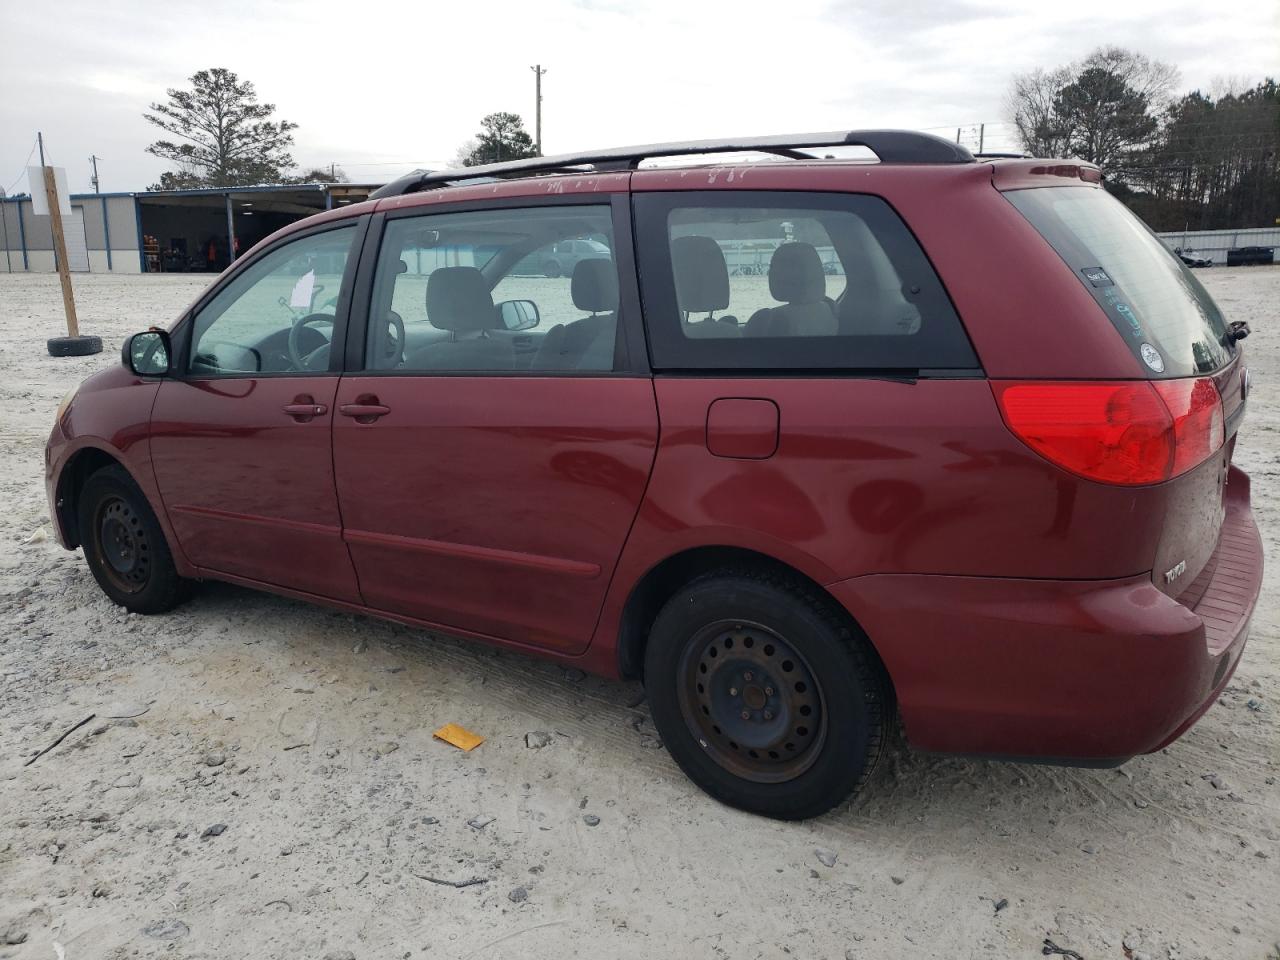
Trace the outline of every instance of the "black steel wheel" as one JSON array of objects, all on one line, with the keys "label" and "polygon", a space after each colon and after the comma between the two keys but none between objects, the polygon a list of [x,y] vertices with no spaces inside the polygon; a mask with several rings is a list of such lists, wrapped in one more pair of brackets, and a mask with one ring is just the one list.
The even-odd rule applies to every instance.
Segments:
[{"label": "black steel wheel", "polygon": [[667,601],[653,623],[645,653],[644,679],[655,725],[675,761],[694,782],[722,802],[759,814],[791,820],[817,816],[844,801],[867,781],[879,756],[891,710],[891,692],[884,669],[869,642],[845,612],[816,587],[782,573],[743,569],[712,572],[690,582]]},{"label": "black steel wheel", "polygon": [[141,519],[130,504],[122,497],[106,497],[98,503],[96,519],[97,535],[93,540],[92,549],[96,550],[98,563],[117,589],[127,593],[138,593],[149,583],[151,549],[146,531]]},{"label": "black steel wheel", "polygon": [[819,753],[825,734],[825,717],[821,687],[804,657],[776,632],[763,624],[728,620],[709,624],[687,643],[679,670],[684,681],[680,689],[682,714],[709,755],[723,767],[741,778],[762,783],[775,783],[790,780],[807,770]]},{"label": "black steel wheel", "polygon": [[174,608],[190,594],[191,582],[178,574],[162,529],[145,496],[121,466],[109,466],[96,471],[85,481],[77,503],[79,537],[89,567],[100,587],[116,603],[138,613],[159,613]]}]

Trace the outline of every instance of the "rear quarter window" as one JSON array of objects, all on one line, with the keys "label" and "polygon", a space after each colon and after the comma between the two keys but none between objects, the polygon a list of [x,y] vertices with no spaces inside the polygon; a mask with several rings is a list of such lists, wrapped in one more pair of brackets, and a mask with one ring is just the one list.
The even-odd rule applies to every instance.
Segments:
[{"label": "rear quarter window", "polygon": [[1235,354],[1222,313],[1202,285],[1178,258],[1170,252],[1138,217],[1105,191],[1092,187],[1054,187],[1010,191],[1004,194],[1059,254],[1110,318],[1144,371],[1152,378],[1188,377],[1210,373],[1224,366]]},{"label": "rear quarter window", "polygon": [[894,210],[880,198],[866,195],[732,190],[635,194],[639,273],[654,370],[719,370],[745,372],[778,370],[867,371],[976,370],[979,364],[949,297],[920,246]]}]

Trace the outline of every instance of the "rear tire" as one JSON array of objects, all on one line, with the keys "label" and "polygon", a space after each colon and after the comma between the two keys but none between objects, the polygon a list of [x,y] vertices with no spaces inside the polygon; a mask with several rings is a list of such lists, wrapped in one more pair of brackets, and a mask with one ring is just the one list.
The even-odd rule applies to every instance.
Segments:
[{"label": "rear tire", "polygon": [[695,784],[720,801],[747,811],[784,820],[800,820],[823,814],[855,793],[868,779],[882,751],[891,697],[887,678],[867,639],[830,601],[808,586],[783,577],[752,570],[717,571],[691,581],[665,604],[653,624],[645,655],[645,684],[656,728],[676,762]]},{"label": "rear tire", "polygon": [[163,532],[143,493],[121,466],[106,466],[93,473],[85,483],[77,503],[79,535],[86,559],[96,581],[109,598],[132,612],[150,614],[166,612],[186,601],[194,584],[178,574]]},{"label": "rear tire", "polygon": [[544,274],[547,278],[558,278],[562,276],[563,271],[560,262],[553,260],[545,262],[543,270]]}]

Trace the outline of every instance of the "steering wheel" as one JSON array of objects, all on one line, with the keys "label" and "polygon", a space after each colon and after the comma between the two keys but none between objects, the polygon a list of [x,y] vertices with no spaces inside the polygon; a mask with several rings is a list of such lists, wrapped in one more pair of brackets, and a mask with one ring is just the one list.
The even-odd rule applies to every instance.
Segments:
[{"label": "steering wheel", "polygon": [[402,317],[396,311],[388,311],[386,327],[381,336],[382,350],[382,358],[385,363],[395,366],[403,359],[403,350],[406,342],[405,327]]},{"label": "steering wheel", "polygon": [[306,327],[327,325],[332,328],[335,321],[334,316],[320,313],[313,313],[295,320],[289,332],[287,347],[290,361],[296,371],[310,371],[315,369],[311,364],[331,347],[332,331],[324,344],[304,353],[301,344],[301,331]]}]

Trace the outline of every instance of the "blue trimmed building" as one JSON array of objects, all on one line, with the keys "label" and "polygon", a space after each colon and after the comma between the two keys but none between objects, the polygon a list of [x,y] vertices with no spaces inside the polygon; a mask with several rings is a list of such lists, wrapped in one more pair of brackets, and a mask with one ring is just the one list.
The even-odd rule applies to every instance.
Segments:
[{"label": "blue trimmed building", "polygon": [[[333,207],[363,201],[377,185],[316,183],[131,193],[73,194],[70,199],[73,216],[64,219],[69,264],[74,272],[221,272],[234,257],[284,225]],[[56,268],[49,216],[34,217],[29,195],[0,198],[0,272],[53,272]]]}]

